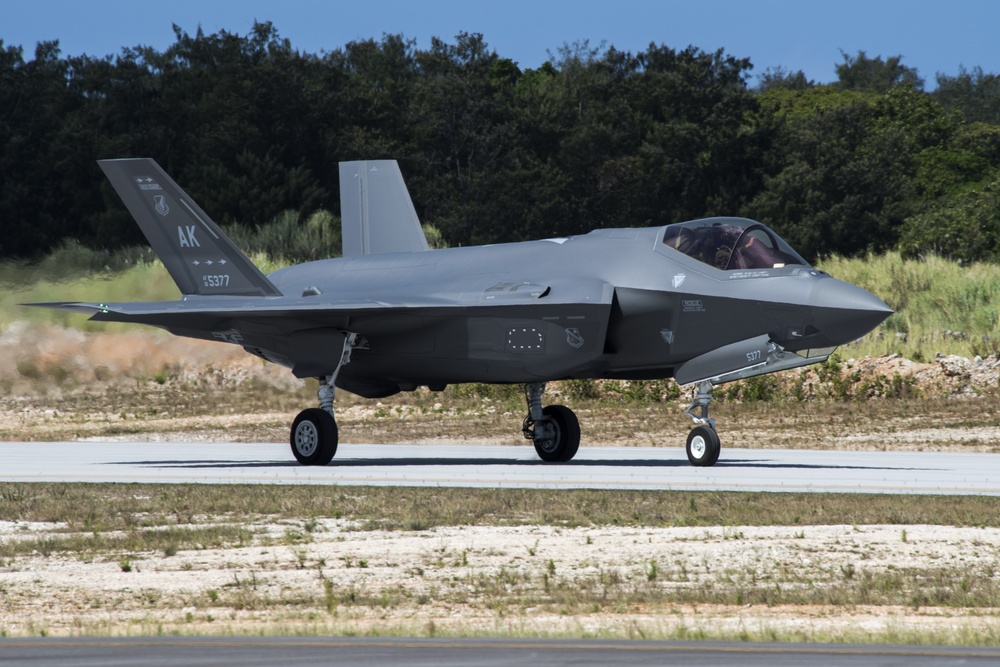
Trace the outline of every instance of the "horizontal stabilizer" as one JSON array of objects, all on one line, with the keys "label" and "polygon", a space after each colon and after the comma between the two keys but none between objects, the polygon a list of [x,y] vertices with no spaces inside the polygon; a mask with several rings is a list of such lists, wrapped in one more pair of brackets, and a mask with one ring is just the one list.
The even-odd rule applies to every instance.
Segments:
[{"label": "horizontal stabilizer", "polygon": [[100,160],[99,164],[180,290],[183,295],[278,296],[282,294],[237,247],[209,217],[151,158]]},{"label": "horizontal stabilizer", "polygon": [[343,256],[348,257],[397,252],[415,252],[428,250],[428,244],[397,163],[393,160],[341,162],[339,167],[341,202]]}]

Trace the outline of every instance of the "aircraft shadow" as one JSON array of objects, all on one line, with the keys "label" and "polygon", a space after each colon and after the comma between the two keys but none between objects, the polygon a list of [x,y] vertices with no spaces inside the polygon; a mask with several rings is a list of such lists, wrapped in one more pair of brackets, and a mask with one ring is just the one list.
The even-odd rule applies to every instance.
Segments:
[{"label": "aircraft shadow", "polygon": [[[383,468],[429,466],[450,467],[484,466],[571,467],[689,468],[691,464],[685,459],[662,460],[658,459],[576,460],[559,464],[548,463],[540,460],[531,460],[496,458],[412,458],[335,459],[327,468]],[[160,461],[127,461],[109,462],[110,465],[135,465],[153,468],[182,469],[242,469],[303,467],[295,461],[247,461],[201,460],[190,461],[164,460]],[[749,459],[721,460],[713,467],[717,469],[736,468],[822,470],[857,470],[930,471],[939,469],[900,467],[849,465],[830,465],[782,463]]]}]

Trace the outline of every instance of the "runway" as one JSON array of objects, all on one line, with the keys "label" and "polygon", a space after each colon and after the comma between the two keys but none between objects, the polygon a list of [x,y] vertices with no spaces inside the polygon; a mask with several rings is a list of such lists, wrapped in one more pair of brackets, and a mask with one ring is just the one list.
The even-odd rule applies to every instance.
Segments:
[{"label": "runway", "polygon": [[31,443],[0,443],[0,482],[42,482],[203,483],[434,486],[470,487],[768,491],[773,492],[829,492],[1000,495],[1000,459],[995,454],[975,453],[873,452],[725,449],[717,465],[706,469],[690,466],[681,448],[582,447],[575,460],[564,464],[542,463],[531,446],[394,445],[342,444],[331,466],[309,467],[296,464],[286,443],[35,442]]},{"label": "runway", "polygon": [[624,664],[633,665],[694,665],[703,666],[790,667],[806,664],[859,667],[907,667],[996,664],[1000,650],[985,648],[909,646],[881,646],[707,642],[483,639],[333,638],[280,637],[276,638],[135,638],[91,639],[0,639],[0,662],[7,664],[31,664],[40,667],[78,667],[82,665],[142,665],[202,667],[273,665],[324,666],[334,664],[364,664],[373,667],[394,667],[398,665],[476,665],[482,667],[525,665],[536,667]]}]

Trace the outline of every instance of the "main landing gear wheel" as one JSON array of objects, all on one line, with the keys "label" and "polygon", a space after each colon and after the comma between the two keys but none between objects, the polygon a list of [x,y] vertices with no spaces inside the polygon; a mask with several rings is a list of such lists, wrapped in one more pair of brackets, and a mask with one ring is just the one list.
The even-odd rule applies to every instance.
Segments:
[{"label": "main landing gear wheel", "polygon": [[338,442],[338,429],[333,416],[324,410],[317,408],[309,408],[301,412],[294,421],[291,428],[290,442],[293,455],[300,464],[325,466],[332,460],[337,450]]},{"label": "main landing gear wheel", "polygon": [[687,438],[686,451],[689,462],[695,466],[712,466],[717,462],[721,451],[720,438],[713,428],[705,425],[700,425],[691,430]]},{"label": "main landing gear wheel", "polygon": [[532,442],[537,453],[541,459],[547,462],[568,462],[573,458],[579,449],[580,439],[580,427],[578,419],[573,411],[566,406],[558,405],[549,405],[542,410],[543,418],[534,423]]},{"label": "main landing gear wheel", "polygon": [[340,369],[350,361],[351,353],[358,340],[357,334],[348,332],[340,332],[341,338],[331,337],[332,342],[341,346],[340,361],[331,374],[317,378],[319,385],[317,395],[320,407],[303,410],[294,420],[291,428],[290,441],[292,452],[296,460],[303,465],[317,465],[324,466],[330,463],[336,453],[338,445],[338,430],[334,416],[334,403],[336,391],[336,379]]},{"label": "main landing gear wheel", "polygon": [[543,408],[541,403],[546,383],[531,383],[523,386],[529,411],[522,426],[522,432],[525,438],[531,440],[539,457],[545,462],[568,462],[577,454],[580,442],[580,427],[578,419],[570,408],[560,405],[551,405]]}]

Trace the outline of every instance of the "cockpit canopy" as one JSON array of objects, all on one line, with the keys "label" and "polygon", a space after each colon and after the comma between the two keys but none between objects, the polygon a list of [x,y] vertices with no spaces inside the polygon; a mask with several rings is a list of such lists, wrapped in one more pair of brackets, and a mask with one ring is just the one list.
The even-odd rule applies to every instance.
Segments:
[{"label": "cockpit canopy", "polygon": [[782,268],[787,265],[809,265],[787,243],[765,225],[750,219],[718,217],[667,225],[663,240],[664,244],[702,262],[721,270]]}]

